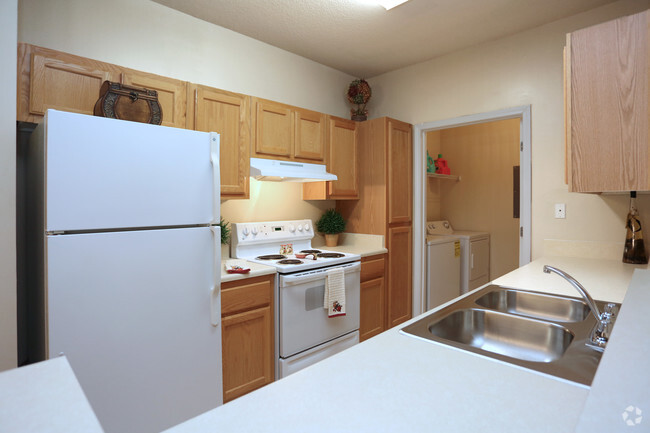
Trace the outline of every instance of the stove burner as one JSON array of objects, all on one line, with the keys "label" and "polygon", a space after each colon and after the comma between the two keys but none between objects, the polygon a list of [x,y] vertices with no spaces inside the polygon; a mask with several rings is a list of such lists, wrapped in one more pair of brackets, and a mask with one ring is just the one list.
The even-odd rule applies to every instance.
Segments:
[{"label": "stove burner", "polygon": [[320,258],[340,258],[345,256],[345,254],[339,253],[319,253],[318,256]]},{"label": "stove burner", "polygon": [[301,250],[300,253],[311,254],[309,253],[313,253],[317,254],[322,252],[321,251],[316,249],[310,249],[306,250]]},{"label": "stove burner", "polygon": [[288,265],[295,265],[304,263],[301,261],[303,260],[291,259],[284,259],[286,260],[281,260],[277,262],[277,264]]},{"label": "stove burner", "polygon": [[257,260],[275,260],[284,259],[287,257],[284,255],[277,254],[273,255],[264,255],[256,257]]}]

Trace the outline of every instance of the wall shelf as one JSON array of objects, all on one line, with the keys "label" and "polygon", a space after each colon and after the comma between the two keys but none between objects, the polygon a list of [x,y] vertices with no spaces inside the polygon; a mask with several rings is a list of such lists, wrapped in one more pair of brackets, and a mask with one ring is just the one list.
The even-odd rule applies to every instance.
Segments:
[{"label": "wall shelf", "polygon": [[431,178],[445,179],[449,180],[458,181],[462,180],[460,176],[440,174],[432,173],[427,173],[427,176]]}]

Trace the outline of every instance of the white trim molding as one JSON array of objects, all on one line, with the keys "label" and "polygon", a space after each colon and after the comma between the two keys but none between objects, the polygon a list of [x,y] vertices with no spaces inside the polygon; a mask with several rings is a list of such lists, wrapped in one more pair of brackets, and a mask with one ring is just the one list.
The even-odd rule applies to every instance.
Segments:
[{"label": "white trim molding", "polygon": [[425,311],[426,299],[426,279],[424,273],[426,266],[426,233],[425,229],[426,217],[426,133],[430,131],[487,122],[516,118],[520,118],[520,138],[522,145],[520,156],[520,224],[519,267],[529,263],[531,259],[531,213],[532,191],[531,138],[531,105],[526,105],[459,117],[445,120],[422,123],[414,126],[413,143],[414,164],[413,171],[414,198],[413,243],[413,316],[419,315]]}]

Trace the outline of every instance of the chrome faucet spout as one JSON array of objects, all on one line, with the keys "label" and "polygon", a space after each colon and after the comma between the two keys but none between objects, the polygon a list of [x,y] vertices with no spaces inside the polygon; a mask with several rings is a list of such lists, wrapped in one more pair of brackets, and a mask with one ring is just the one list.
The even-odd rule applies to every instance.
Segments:
[{"label": "chrome faucet spout", "polygon": [[543,272],[548,273],[556,273],[570,283],[582,296],[591,312],[596,317],[596,324],[592,330],[590,338],[586,344],[598,350],[604,350],[610,336],[618,310],[616,304],[610,303],[606,304],[605,311],[601,313],[596,303],[583,286],[574,278],[567,273],[555,267],[544,265]]},{"label": "chrome faucet spout", "polygon": [[581,295],[586,302],[592,313],[595,317],[598,322],[601,322],[603,319],[602,315],[597,306],[596,303],[583,286],[574,278],[566,272],[554,267],[548,265],[544,265],[543,270],[544,273],[549,273],[553,272],[560,276],[570,283]]}]

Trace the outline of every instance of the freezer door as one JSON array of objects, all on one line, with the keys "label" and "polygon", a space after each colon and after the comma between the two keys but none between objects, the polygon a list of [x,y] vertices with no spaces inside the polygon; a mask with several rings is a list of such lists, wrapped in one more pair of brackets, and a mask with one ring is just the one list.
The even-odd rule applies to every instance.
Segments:
[{"label": "freezer door", "polygon": [[93,409],[106,432],[158,432],[222,404],[221,349],[221,327],[212,325],[211,308],[220,309],[219,289],[212,291],[221,273],[213,267],[220,254],[218,231],[202,228],[194,228],[53,236],[47,238],[47,281],[49,357],[66,355]]},{"label": "freezer door", "polygon": [[89,230],[134,227],[150,227],[218,223],[219,174],[218,157],[218,135],[168,127],[48,110],[45,117],[46,197],[46,231]]}]

